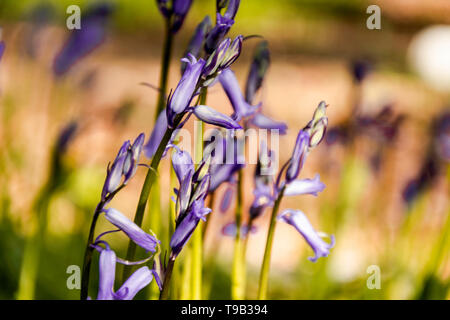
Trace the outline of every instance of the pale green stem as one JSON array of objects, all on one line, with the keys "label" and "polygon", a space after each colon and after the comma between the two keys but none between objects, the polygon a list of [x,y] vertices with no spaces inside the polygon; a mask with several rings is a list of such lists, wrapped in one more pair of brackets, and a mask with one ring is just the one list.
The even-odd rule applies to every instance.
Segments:
[{"label": "pale green stem", "polygon": [[262,265],[260,274],[258,296],[258,300],[263,300],[267,299],[267,294],[269,275],[272,248],[273,242],[276,223],[276,218],[278,211],[284,192],[285,188],[283,187],[280,191],[273,208],[270,220],[270,223],[267,237],[265,251]]},{"label": "pale green stem", "polygon": [[231,282],[231,296],[233,300],[241,300],[245,298],[245,288],[246,284],[245,269],[245,263],[244,250],[243,243],[241,237],[242,213],[242,207],[243,203],[242,194],[242,189],[243,177],[242,170],[239,170],[238,174],[237,197],[237,202],[235,212],[235,220],[236,228],[235,243],[232,267]]}]

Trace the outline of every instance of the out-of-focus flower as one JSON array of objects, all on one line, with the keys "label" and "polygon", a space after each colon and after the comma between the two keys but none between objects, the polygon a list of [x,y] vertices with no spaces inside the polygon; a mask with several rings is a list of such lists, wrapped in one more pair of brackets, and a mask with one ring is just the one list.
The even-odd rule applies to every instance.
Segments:
[{"label": "out-of-focus flower", "polygon": [[209,188],[209,192],[215,191],[222,183],[232,181],[234,174],[244,167],[245,162],[243,158],[242,150],[239,149],[240,142],[229,134],[225,137],[220,137],[218,141],[210,142],[214,144],[214,156],[211,161],[210,169],[211,179]]},{"label": "out-of-focus flower", "polygon": [[351,68],[352,74],[354,79],[357,84],[362,83],[363,81],[370,72],[371,70],[371,65],[368,61],[362,60],[357,60],[352,63]]},{"label": "out-of-focus flower", "polygon": [[219,76],[219,80],[232,105],[234,112],[232,116],[236,121],[240,121],[243,118],[249,117],[255,113],[261,105],[254,106],[250,105],[244,98],[241,91],[237,80],[234,74],[234,72],[229,69],[225,69]]},{"label": "out-of-focus flower", "polygon": [[56,145],[56,151],[58,154],[62,154],[66,152],[68,146],[75,136],[78,126],[77,122],[73,121],[72,121],[62,129],[58,137],[58,139]]},{"label": "out-of-focus flower", "polygon": [[154,253],[159,242],[155,237],[143,231],[142,229],[116,209],[112,208],[107,209],[103,210],[105,214],[106,219],[121,230],[134,242],[138,245],[146,250]]},{"label": "out-of-focus flower", "polygon": [[[236,223],[232,222],[227,224],[222,228],[222,234],[226,236],[232,237],[236,237],[237,228],[236,227]],[[251,228],[250,229],[248,225],[242,225],[240,229],[240,234],[241,238],[245,238],[249,233],[253,234],[257,232],[257,230],[256,226],[251,226]]]},{"label": "out-of-focus flower", "polygon": [[410,204],[416,199],[418,195],[426,190],[433,185],[435,181],[439,176],[446,164],[450,162],[450,112],[446,111],[443,113],[438,115],[431,124],[431,139],[425,159],[417,176],[408,182],[402,193],[404,201],[409,204]]},{"label": "out-of-focus flower", "polygon": [[[185,53],[184,56],[190,54],[198,59],[203,48],[205,40],[206,35],[211,28],[212,24],[210,17],[206,16],[200,24],[196,28]],[[181,67],[182,73],[184,73],[186,66],[187,62],[182,62]]]},{"label": "out-of-focus flower", "polygon": [[53,70],[55,75],[58,76],[64,75],[75,63],[99,46],[106,39],[106,26],[109,18],[112,12],[112,8],[110,4],[104,3],[100,3],[90,8],[81,19],[82,23],[81,29],[77,29],[71,30],[68,39],[60,51],[55,58],[53,65]]},{"label": "out-of-focus flower", "polygon": [[114,291],[114,287],[116,267],[116,253],[108,247],[101,251],[99,261],[99,286],[97,300],[129,300],[133,299],[135,295],[152,281],[153,277],[152,271],[146,266],[144,266],[135,271],[123,284],[115,293]]},{"label": "out-of-focus flower", "polygon": [[253,59],[247,79],[245,94],[245,98],[247,102],[252,103],[256,93],[261,87],[265,76],[270,64],[270,54],[267,41],[261,41],[258,45],[255,51]]},{"label": "out-of-focus flower", "polygon": [[144,147],[144,151],[145,155],[149,158],[152,158],[156,152],[160,143],[161,143],[163,137],[168,126],[167,118],[167,114],[166,110],[163,110],[159,115],[156,122],[149,139],[147,143],[146,143]]},{"label": "out-of-focus flower", "polygon": [[169,98],[167,108],[166,108],[168,124],[172,127],[174,124],[174,120],[175,116],[184,112],[188,108],[191,101],[193,97],[196,92],[198,82],[205,64],[205,61],[202,59],[197,60],[192,54],[188,54],[188,58],[184,58],[182,61],[186,62],[187,66],[185,71],[174,92]]},{"label": "out-of-focus flower", "polygon": [[6,45],[5,47],[5,43],[4,41],[0,41],[0,62],[2,58],[5,50]]},{"label": "out-of-focus flower", "polygon": [[162,14],[170,23],[170,32],[174,33],[178,32],[182,25],[186,16],[187,15],[192,4],[192,0],[156,0],[159,9]]},{"label": "out-of-focus flower", "polygon": [[317,175],[312,179],[306,179],[294,180],[289,183],[286,187],[284,194],[286,196],[292,196],[297,195],[310,194],[316,196],[318,192],[324,191],[325,186],[320,180],[319,174],[315,174]]},{"label": "out-of-focus flower", "polygon": [[304,238],[313,250],[316,256],[312,257],[307,258],[314,263],[318,258],[322,257],[326,257],[329,255],[330,249],[334,246],[335,240],[333,235],[330,235],[331,243],[327,243],[321,238],[321,234],[316,232],[307,218],[304,213],[299,210],[293,210],[289,209],[284,211],[279,215],[277,219],[287,223],[293,226]]},{"label": "out-of-focus flower", "polygon": [[274,120],[271,118],[262,114],[261,112],[256,112],[250,119],[250,123],[255,126],[261,129],[274,130],[278,130],[280,135],[284,135],[287,131],[287,127],[286,123],[279,121]]}]

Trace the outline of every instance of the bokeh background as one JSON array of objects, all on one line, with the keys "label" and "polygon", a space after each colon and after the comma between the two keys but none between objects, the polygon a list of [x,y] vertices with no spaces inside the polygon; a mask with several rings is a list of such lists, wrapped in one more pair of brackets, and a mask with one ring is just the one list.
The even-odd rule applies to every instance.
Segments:
[{"label": "bokeh background", "polygon": [[[231,35],[262,35],[269,43],[272,62],[260,96],[267,114],[288,124],[289,130],[280,140],[280,163],[287,161],[297,133],[307,122],[320,100],[328,102],[329,129],[327,139],[311,154],[301,176],[312,177],[317,171],[328,188],[317,197],[300,197],[284,200],[281,207],[298,208],[307,213],[316,229],[336,235],[337,242],[329,257],[312,264],[307,258],[313,252],[293,228],[279,223],[275,235],[269,296],[275,299],[448,299],[450,269],[449,168],[448,164],[450,85],[450,4],[445,0],[429,2],[414,0],[367,1],[347,0],[242,0]],[[47,230],[40,254],[35,299],[78,299],[80,290],[69,290],[66,285],[68,265],[81,265],[90,221],[99,198],[108,162],[112,160],[124,140],[133,139],[141,132],[150,133],[153,126],[157,91],[139,83],[158,84],[163,37],[163,20],[153,0],[107,1],[115,9],[108,20],[106,40],[61,77],[53,74],[52,63],[71,32],[65,26],[67,5],[76,4],[84,10],[97,1],[35,0],[0,0],[1,37],[7,46],[0,67],[0,299],[16,299],[27,238],[36,226],[43,207],[48,208],[44,223]],[[222,227],[233,220],[233,209],[221,214],[217,203],[212,214],[205,252],[204,298],[230,298],[230,279],[233,239],[221,234]],[[168,86],[174,88],[180,76],[180,60],[197,23],[207,14],[214,18],[215,0],[195,0],[182,29],[176,36]],[[269,216],[268,211],[257,223],[258,232],[249,239],[247,297],[255,299]],[[132,218],[143,180],[143,172],[139,171],[137,176],[113,203],[115,207]],[[51,171],[55,144],[61,131],[74,121],[78,124],[75,136],[58,160],[60,165],[55,178]],[[259,40],[255,38],[244,42],[243,52],[234,69],[243,88],[255,46]],[[161,212],[166,217],[169,204],[169,165],[166,159],[161,166]],[[208,96],[208,104],[230,115],[231,106],[219,86],[214,86]],[[366,29],[367,8],[372,3],[381,7],[381,30]],[[381,290],[369,290],[367,267],[377,264],[381,271]],[[251,205],[253,167],[249,166],[244,179],[245,209]],[[122,257],[126,249],[126,238],[114,237],[110,241]],[[368,72],[362,81],[355,80],[355,69]],[[167,225],[160,225],[159,237],[164,240]],[[107,224],[101,219],[97,230],[106,230]],[[94,265],[92,283],[96,283],[96,269]],[[149,217],[144,225],[153,229]]]}]

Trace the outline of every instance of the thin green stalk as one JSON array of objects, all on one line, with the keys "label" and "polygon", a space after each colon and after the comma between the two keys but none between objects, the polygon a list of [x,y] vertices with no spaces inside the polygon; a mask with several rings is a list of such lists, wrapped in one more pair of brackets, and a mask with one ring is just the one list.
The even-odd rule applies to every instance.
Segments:
[{"label": "thin green stalk", "polygon": [[[192,299],[197,300],[202,299],[202,273],[203,251],[202,226],[200,223],[192,235],[192,268],[191,281]],[[195,129],[196,130],[195,145],[195,163],[197,167],[201,163],[203,156],[203,137],[204,127],[203,122],[199,121]],[[206,104],[206,96],[207,92],[206,89],[202,89],[199,100],[199,104]]]},{"label": "thin green stalk", "polygon": [[246,283],[245,274],[245,265],[243,243],[241,237],[242,211],[243,199],[242,189],[243,177],[242,170],[239,170],[238,174],[237,193],[237,201],[235,213],[235,220],[236,228],[235,243],[233,259],[231,279],[231,296],[233,300],[240,300],[244,299],[245,295],[245,281]]},{"label": "thin green stalk", "polygon": [[95,210],[91,224],[85,251],[82,271],[82,275],[80,297],[81,300],[86,300],[88,296],[89,283],[90,275],[90,268],[92,259],[92,255],[94,250],[91,246],[92,243],[93,245],[96,224],[99,216],[103,209],[104,205],[112,199],[125,185],[121,185],[116,191],[108,195],[106,199],[100,202],[97,206]]},{"label": "thin green stalk", "polygon": [[263,261],[260,274],[258,296],[258,300],[265,300],[267,297],[267,293],[269,274],[271,255],[272,248],[276,223],[276,218],[279,207],[284,193],[285,187],[283,187],[280,191],[278,196],[276,200],[272,211],[268,233]]},{"label": "thin green stalk", "polygon": [[168,75],[170,67],[170,62],[172,54],[173,34],[170,30],[170,20],[166,18],[165,30],[165,34],[163,50],[161,60],[161,69],[160,76],[159,93],[157,103],[155,118],[156,119],[161,112],[165,107],[167,91]]},{"label": "thin green stalk", "polygon": [[37,222],[35,219],[32,226],[32,230],[27,238],[21,268],[19,284],[17,295],[17,300],[30,300],[34,299],[37,275],[39,268],[40,255],[45,236],[47,223],[48,207],[51,195],[51,190],[47,191],[45,187],[36,203],[35,210],[37,217]]},{"label": "thin green stalk", "polygon": [[[135,223],[140,227],[141,227],[146,206],[152,187],[156,179],[158,167],[163,154],[168,143],[175,129],[171,128],[167,128],[164,136],[154,156],[153,157],[144,182],[139,199],[134,220]],[[134,260],[136,251],[136,244],[130,240],[127,252],[126,259],[132,261],[130,260]],[[131,274],[132,270],[132,266],[125,266],[123,270],[123,276],[122,280],[126,280]],[[176,128],[182,118],[184,114],[180,114],[175,120],[174,128]]]},{"label": "thin green stalk", "polygon": [[[150,198],[148,211],[149,223],[153,232],[158,235],[161,234],[161,222],[160,215],[155,213],[161,213],[160,192],[160,188],[159,179],[157,178],[152,189],[150,193]],[[155,300],[159,298],[160,291],[156,281],[152,281],[149,287],[149,300]]]}]

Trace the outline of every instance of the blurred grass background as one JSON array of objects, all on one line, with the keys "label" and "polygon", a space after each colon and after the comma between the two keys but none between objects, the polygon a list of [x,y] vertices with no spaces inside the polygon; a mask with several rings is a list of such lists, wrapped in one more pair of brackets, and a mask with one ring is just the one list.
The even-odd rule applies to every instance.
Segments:
[{"label": "blurred grass background", "polygon": [[[412,69],[407,60],[408,47],[415,34],[429,25],[450,23],[450,7],[446,1],[375,1],[382,9],[382,30],[367,30],[366,25],[368,1],[320,0],[243,0],[231,34],[261,34],[269,41],[272,54],[272,64],[261,95],[268,115],[287,122],[290,130],[281,140],[280,163],[284,162],[293,146],[298,129],[302,128],[320,100],[329,102],[329,127],[351,119],[355,90],[349,65],[356,59],[372,60],[374,69],[361,88],[361,103],[365,112],[376,113],[387,103],[392,104],[395,113],[407,116],[394,143],[385,143],[380,170],[373,172],[369,156],[375,147],[371,138],[361,137],[350,147],[321,145],[308,160],[302,177],[310,177],[317,171],[328,188],[319,197],[286,199],[282,207],[298,208],[306,212],[316,228],[336,235],[337,244],[328,257],[313,264],[306,259],[312,252],[300,236],[288,226],[277,226],[271,276],[270,297],[276,299],[378,299],[449,298],[449,206],[449,175],[447,162],[433,185],[408,206],[402,200],[401,193],[406,183],[417,175],[431,139],[429,130],[433,118],[449,106],[449,95],[431,88]],[[142,82],[158,83],[163,24],[154,0],[110,1],[115,7],[106,42],[79,63],[63,78],[55,79],[50,71],[53,58],[63,44],[68,32],[65,27],[67,5],[78,4],[83,9],[93,1],[39,0],[1,0],[0,5],[0,25],[7,48],[0,66],[0,105],[1,109],[0,156],[0,299],[13,299],[16,295],[25,239],[33,222],[35,200],[47,180],[52,147],[60,130],[70,121],[77,120],[81,127],[63,160],[66,167],[64,181],[52,195],[48,205],[47,229],[37,278],[36,299],[77,299],[80,291],[66,289],[66,268],[70,265],[81,265],[90,219],[99,198],[107,163],[112,160],[123,140],[134,138],[140,132],[150,133],[157,92],[138,84]],[[221,227],[232,220],[232,211],[223,216],[215,209],[204,258],[217,257],[217,267],[205,270],[205,277],[213,272],[212,283],[205,283],[205,298],[225,299],[230,297],[229,278],[233,240],[220,235]],[[207,14],[214,16],[215,0],[195,0],[183,28],[177,36],[170,76],[170,87],[175,87],[179,77],[179,60],[197,23]],[[255,298],[267,227],[268,213],[258,223],[259,232],[249,241],[247,298]],[[52,6],[52,20],[38,33],[35,55],[27,55],[27,38],[37,30],[30,17],[31,10],[44,3]],[[113,205],[131,217],[133,213],[143,179],[141,171]],[[242,85],[247,74],[255,40],[247,41],[235,70]],[[231,110],[225,96],[218,87],[213,87],[208,98],[210,105],[228,114]],[[368,265],[380,265],[382,279],[380,290],[369,290],[366,285]],[[124,256],[126,239],[115,236],[110,238],[119,255]],[[167,161],[161,165],[161,190],[169,190]],[[249,190],[252,186],[252,168],[246,171],[245,184]],[[161,198],[162,215],[167,216],[168,196]],[[91,295],[95,298],[96,268],[94,264]],[[248,208],[253,198],[247,193],[244,208]],[[106,230],[107,224],[101,219],[98,230]],[[219,240],[220,248],[213,247]]]}]

